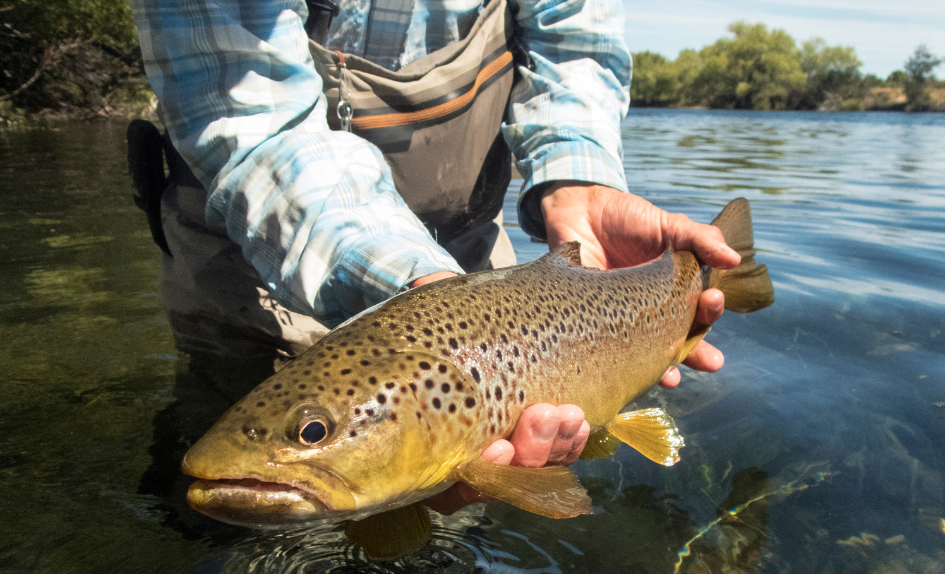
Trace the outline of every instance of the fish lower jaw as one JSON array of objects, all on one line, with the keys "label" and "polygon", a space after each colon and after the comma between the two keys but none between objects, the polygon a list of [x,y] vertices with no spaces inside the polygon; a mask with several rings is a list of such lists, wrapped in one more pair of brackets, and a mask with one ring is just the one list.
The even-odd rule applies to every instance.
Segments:
[{"label": "fish lower jaw", "polygon": [[232,524],[261,528],[273,528],[290,527],[331,517],[335,513],[314,493],[288,484],[245,478],[241,479],[202,479],[195,482],[188,488],[187,503],[196,510],[215,519]]}]

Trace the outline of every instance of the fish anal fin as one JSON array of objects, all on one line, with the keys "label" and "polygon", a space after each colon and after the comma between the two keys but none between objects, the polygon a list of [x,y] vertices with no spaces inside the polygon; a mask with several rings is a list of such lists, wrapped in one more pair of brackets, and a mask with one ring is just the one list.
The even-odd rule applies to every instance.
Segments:
[{"label": "fish anal fin", "polygon": [[582,262],[580,253],[581,249],[579,241],[570,241],[562,244],[541,258],[547,262],[552,264],[581,266]]},{"label": "fish anal fin", "polygon": [[362,548],[372,560],[391,561],[421,549],[431,538],[432,530],[428,509],[421,501],[410,505],[370,516],[361,520],[349,520],[345,526],[345,532],[348,539]]},{"label": "fish anal fin", "polygon": [[651,460],[665,466],[671,466],[680,460],[678,452],[684,445],[684,441],[671,417],[660,408],[651,408],[619,414],[606,425],[607,431]]},{"label": "fish anal fin", "polygon": [[607,429],[602,427],[590,433],[586,444],[580,456],[581,459],[586,460],[597,458],[608,458],[614,455],[618,449],[623,443],[606,430]]},{"label": "fish anal fin", "polygon": [[733,269],[711,269],[707,287],[720,289],[725,294],[725,309],[740,312],[751,312],[771,305],[774,301],[773,286],[765,265],[756,262],[753,241],[753,232],[749,202],[743,198],[738,198],[731,201],[711,223],[721,230],[727,244],[741,255],[741,263]]},{"label": "fish anal fin", "polygon": [[519,466],[501,465],[478,459],[459,468],[453,477],[464,482],[488,495],[530,512],[552,518],[569,518],[584,514],[593,514],[591,500],[573,472],[562,466],[553,466],[537,468]]},{"label": "fish anal fin", "polygon": [[700,323],[694,323],[691,328],[686,338],[682,343],[676,356],[673,362],[673,366],[680,364],[685,360],[695,347],[706,335],[709,331],[711,326]]}]

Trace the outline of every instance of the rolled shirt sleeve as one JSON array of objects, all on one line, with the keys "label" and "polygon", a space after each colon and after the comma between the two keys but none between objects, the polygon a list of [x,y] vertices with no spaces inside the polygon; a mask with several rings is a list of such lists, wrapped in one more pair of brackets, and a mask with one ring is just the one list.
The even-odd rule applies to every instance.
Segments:
[{"label": "rolled shirt sleeve", "polygon": [[303,0],[131,0],[148,76],[160,103],[162,119],[174,143],[208,191],[207,218],[210,223],[225,223],[228,235],[238,245],[282,304],[332,326],[362,309],[386,299],[414,279],[440,270],[463,271],[433,239],[397,193],[388,167],[377,147],[350,133],[329,131],[321,80],[313,67],[303,26],[307,11]]},{"label": "rolled shirt sleeve", "polygon": [[623,36],[623,8],[620,0],[513,0],[520,6],[516,16],[533,63],[532,69],[520,68],[521,77],[514,88],[503,133],[517,160],[516,165],[524,180],[519,199],[519,217],[523,230],[535,237],[545,240],[546,234],[538,203],[544,184],[564,180],[576,180],[608,186],[627,192],[619,124],[628,112],[632,61]]}]

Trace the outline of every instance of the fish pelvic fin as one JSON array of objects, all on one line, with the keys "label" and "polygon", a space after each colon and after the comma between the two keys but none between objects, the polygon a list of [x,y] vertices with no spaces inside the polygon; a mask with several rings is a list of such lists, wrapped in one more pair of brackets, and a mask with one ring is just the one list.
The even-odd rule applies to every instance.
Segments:
[{"label": "fish pelvic fin", "polygon": [[459,468],[456,472],[454,478],[462,481],[488,495],[530,512],[552,518],[569,518],[584,514],[593,514],[591,500],[586,491],[581,485],[576,475],[565,467],[555,466],[536,468],[519,466],[501,465],[478,459]]},{"label": "fish pelvic fin", "polygon": [[345,531],[348,540],[360,546],[372,560],[385,561],[392,561],[419,550],[431,539],[432,533],[431,522],[428,509],[422,501],[407,506],[369,516],[361,520],[350,520],[346,522]]},{"label": "fish pelvic fin", "polygon": [[580,459],[587,460],[598,458],[608,458],[614,455],[623,442],[615,437],[603,427],[601,427],[591,432],[588,438],[585,447],[580,455]]},{"label": "fish pelvic fin", "polygon": [[551,264],[582,266],[582,261],[580,253],[581,249],[579,241],[565,242],[539,259]]},{"label": "fish pelvic fin", "polygon": [[624,413],[620,413],[606,425],[606,430],[615,437],[638,451],[651,460],[665,466],[671,466],[680,460],[678,452],[684,445],[684,441],[673,420],[666,412],[658,408],[651,408]]},{"label": "fish pelvic fin", "polygon": [[771,305],[774,301],[773,286],[765,265],[756,262],[753,241],[753,232],[749,202],[744,198],[738,198],[731,201],[711,223],[721,230],[727,244],[741,255],[741,263],[734,268],[725,270],[704,268],[704,282],[707,288],[718,288],[725,294],[725,309],[743,313],[755,311]]}]

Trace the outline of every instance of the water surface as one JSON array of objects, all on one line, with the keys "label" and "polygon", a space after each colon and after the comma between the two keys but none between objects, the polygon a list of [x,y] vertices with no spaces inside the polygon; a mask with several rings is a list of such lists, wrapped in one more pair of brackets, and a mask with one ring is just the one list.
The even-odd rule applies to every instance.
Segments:
[{"label": "water surface", "polygon": [[[742,195],[752,201],[758,259],[768,265],[777,293],[776,305],[752,315],[725,314],[708,338],[726,353],[726,368],[715,374],[686,372],[678,390],[654,390],[635,405],[661,405],[675,417],[686,439],[682,462],[671,468],[657,467],[627,447],[610,459],[575,464],[594,501],[596,515],[561,521],[539,518],[501,503],[437,520],[434,542],[418,555],[392,565],[369,564],[334,525],[276,534],[219,525],[194,514],[181,501],[186,483],[173,460],[229,400],[226,392],[194,394],[184,358],[177,356],[160,303],[157,250],[130,196],[121,123],[67,124],[55,130],[0,133],[0,284],[5,295],[0,305],[0,570],[11,572],[552,572],[945,572],[945,294],[945,118],[941,115],[760,113],[634,110],[623,126],[626,170],[632,191],[667,209],[707,222],[731,199]],[[544,251],[509,223],[520,261],[532,260]],[[509,197],[506,216],[514,214],[514,197]]]}]

